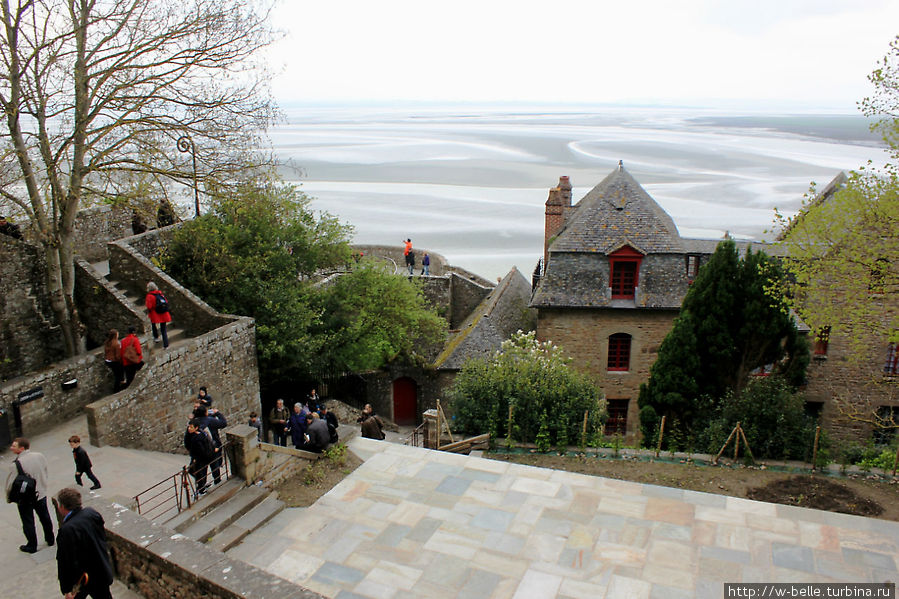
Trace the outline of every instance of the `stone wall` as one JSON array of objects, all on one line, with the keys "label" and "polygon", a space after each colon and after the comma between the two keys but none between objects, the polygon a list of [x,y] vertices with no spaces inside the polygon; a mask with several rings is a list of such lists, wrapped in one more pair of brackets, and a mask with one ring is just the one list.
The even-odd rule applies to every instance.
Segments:
[{"label": "stone wall", "polygon": [[375,413],[394,421],[393,391],[393,382],[400,378],[407,377],[415,381],[417,390],[417,423],[421,423],[421,415],[425,410],[436,407],[436,401],[445,399],[446,392],[455,376],[455,372],[447,372],[411,366],[395,366],[363,375],[366,382],[366,397],[361,403],[371,403]]},{"label": "stone wall", "polygon": [[[804,392],[805,401],[821,404],[821,424],[834,439],[845,442],[850,440],[864,444],[872,438],[874,427],[867,422],[860,421],[859,417],[869,419],[880,407],[890,407],[899,411],[899,377],[885,376],[884,371],[888,342],[886,338],[870,337],[861,346],[865,348],[861,356],[852,354],[848,339],[834,332],[830,337],[826,354],[813,357],[807,371],[808,384]],[[886,298],[873,296],[868,300],[882,302],[881,311],[886,323],[899,309],[896,298]],[[853,412],[857,417],[850,417]]]},{"label": "stone wall", "polygon": [[165,241],[177,225],[163,229],[155,230],[139,235],[120,240],[109,244],[109,256],[110,278],[117,282],[117,286],[140,298],[145,296],[147,282],[153,281],[166,296],[169,302],[173,319],[173,325],[183,329],[186,336],[196,336],[227,324],[237,317],[220,314],[187,289],[157,268],[151,260],[158,258],[159,252]]},{"label": "stone wall", "polygon": [[[564,349],[573,359],[573,364],[576,369],[591,376],[600,387],[607,399],[628,399],[627,436],[629,440],[635,438],[639,430],[637,398],[640,384],[648,380],[650,368],[656,359],[661,342],[669,331],[678,312],[674,310],[562,310],[540,309],[537,328],[538,338],[542,341],[550,340]],[[631,345],[629,370],[621,372],[608,371],[608,337],[616,333],[625,333],[631,335]]]},{"label": "stone wall", "polygon": [[97,500],[87,504],[101,513],[105,521],[108,541],[117,579],[146,599],[190,598],[195,599],[326,599],[319,594],[228,556],[211,548],[143,518],[119,504]]},{"label": "stone wall", "polygon": [[46,265],[43,254],[38,248],[0,234],[0,380],[12,378],[22,373],[42,368],[65,356],[60,330],[50,307],[46,284]]},{"label": "stone wall", "polygon": [[119,332],[122,339],[130,327],[134,327],[140,334],[149,333],[148,321],[144,311],[128,300],[123,293],[95,271],[93,267],[84,260],[78,259],[76,263],[75,300],[79,308],[79,315],[84,326],[86,347],[91,348],[102,347],[105,342],[107,330],[115,328]]},{"label": "stone wall", "polygon": [[79,212],[74,223],[74,245],[76,256],[90,263],[100,262],[107,259],[106,243],[131,235],[132,210],[124,208],[115,208],[105,205],[86,209]]},{"label": "stone wall", "polygon": [[450,313],[448,319],[451,329],[458,328],[465,320],[491,292],[495,285],[489,283],[485,284],[453,273],[451,277],[450,294],[451,294]]},{"label": "stone wall", "polygon": [[183,436],[198,387],[205,384],[214,399],[214,406],[224,414],[230,423],[246,423],[251,411],[258,411],[260,403],[254,324],[251,318],[239,318],[233,322],[165,350],[154,350],[151,360],[145,356],[145,365],[129,388],[86,406],[91,443],[96,446],[112,445],[141,449],[184,453]]}]

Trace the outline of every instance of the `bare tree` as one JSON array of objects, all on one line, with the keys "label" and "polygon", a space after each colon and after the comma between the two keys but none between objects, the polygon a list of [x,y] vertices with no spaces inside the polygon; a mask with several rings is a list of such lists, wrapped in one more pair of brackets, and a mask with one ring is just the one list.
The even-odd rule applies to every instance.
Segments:
[{"label": "bare tree", "polygon": [[162,195],[173,181],[189,186],[195,185],[190,157],[176,151],[176,139],[187,134],[193,140],[204,181],[222,186],[267,163],[269,157],[258,153],[261,137],[276,114],[258,52],[274,38],[268,23],[268,8],[250,0],[0,0],[2,11],[0,102],[6,118],[0,136],[0,199],[15,206],[28,217],[47,258],[50,304],[61,326],[68,355],[76,354],[81,348],[80,326],[74,300],[73,230],[76,213],[87,199],[113,197],[136,179]]}]

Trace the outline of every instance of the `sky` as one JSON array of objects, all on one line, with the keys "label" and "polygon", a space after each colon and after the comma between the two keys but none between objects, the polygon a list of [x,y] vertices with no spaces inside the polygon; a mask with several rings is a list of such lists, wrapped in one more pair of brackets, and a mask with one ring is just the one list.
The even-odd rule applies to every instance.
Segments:
[{"label": "sky", "polygon": [[873,91],[866,79],[899,31],[899,0],[455,0],[448,2],[413,0],[339,0],[317,1],[280,0],[272,21],[285,35],[270,51],[274,95],[283,107],[295,103],[486,102],[657,105],[855,113],[857,101]]}]

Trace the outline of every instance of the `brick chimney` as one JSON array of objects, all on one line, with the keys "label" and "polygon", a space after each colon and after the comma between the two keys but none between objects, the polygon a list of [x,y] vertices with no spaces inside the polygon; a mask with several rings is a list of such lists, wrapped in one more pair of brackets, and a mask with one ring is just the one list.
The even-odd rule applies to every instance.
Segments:
[{"label": "brick chimney", "polygon": [[548,248],[550,244],[550,240],[560,231],[564,224],[567,213],[571,209],[572,191],[571,183],[568,176],[561,176],[557,187],[550,189],[548,199],[545,205],[545,227],[544,250],[544,269],[548,261]]}]

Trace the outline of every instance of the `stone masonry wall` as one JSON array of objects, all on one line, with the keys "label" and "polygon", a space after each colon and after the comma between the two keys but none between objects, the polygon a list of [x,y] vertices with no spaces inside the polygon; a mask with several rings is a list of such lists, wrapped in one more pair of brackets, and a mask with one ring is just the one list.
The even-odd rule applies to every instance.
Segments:
[{"label": "stone masonry wall", "polygon": [[451,280],[451,309],[448,318],[451,329],[458,328],[472,312],[489,294],[494,286],[490,284],[485,285],[453,273]]},{"label": "stone masonry wall", "polygon": [[77,259],[76,264],[75,298],[79,309],[79,315],[85,328],[85,340],[88,348],[102,347],[105,342],[107,330],[115,328],[119,332],[122,339],[130,327],[134,327],[140,334],[149,333],[148,322],[143,311],[138,311],[138,307],[128,301],[124,294],[102,277],[85,260]]},{"label": "stone masonry wall", "polygon": [[116,208],[107,205],[89,208],[79,212],[74,224],[74,245],[76,256],[90,263],[100,262],[107,259],[106,243],[131,235],[132,210],[122,208]]},{"label": "stone masonry wall", "polygon": [[[648,380],[650,368],[656,359],[660,344],[669,331],[678,312],[674,310],[659,311],[653,310],[541,310],[538,318],[537,331],[540,341],[550,340],[563,348],[568,355],[572,356],[574,366],[580,371],[591,376],[599,385],[607,399],[628,399],[627,439],[635,439],[639,429],[637,400],[640,384]],[[629,370],[625,372],[608,372],[608,337],[616,333],[626,333],[632,335]]]},{"label": "stone masonry wall", "polygon": [[256,355],[254,321],[249,318],[240,318],[233,322],[165,350],[154,350],[152,359],[145,358],[145,365],[129,388],[86,406],[91,443],[96,446],[113,445],[141,449],[184,453],[183,437],[198,387],[205,384],[214,399],[214,406],[224,414],[230,423],[245,423],[251,411],[258,410],[260,403],[259,384]]},{"label": "stone masonry wall", "polygon": [[118,504],[97,500],[87,504],[101,513],[104,519],[116,578],[145,599],[244,599],[327,599],[321,595],[241,561],[233,559],[207,546],[147,520]]},{"label": "stone masonry wall", "polygon": [[[153,264],[152,259],[158,256],[159,248],[172,227],[168,227],[121,240],[109,244],[110,278],[116,281],[117,286],[127,290],[138,297],[145,297],[147,282],[154,281],[170,302],[173,326],[182,328],[187,336],[196,336],[231,322],[236,317],[220,314],[183,286],[160,270]],[[141,248],[149,252],[156,253],[143,254]]]},{"label": "stone masonry wall", "polygon": [[22,373],[41,368],[63,357],[64,353],[61,335],[50,307],[46,287],[46,268],[43,255],[36,247],[0,234],[0,380],[12,378]]},{"label": "stone masonry wall", "polygon": [[363,375],[366,381],[366,398],[362,403],[371,403],[375,413],[392,421],[395,420],[393,407],[393,383],[397,378],[408,377],[416,383],[417,395],[416,423],[420,423],[422,414],[425,410],[436,407],[436,399],[444,400],[445,393],[455,374],[420,368],[412,366],[397,366]]}]

